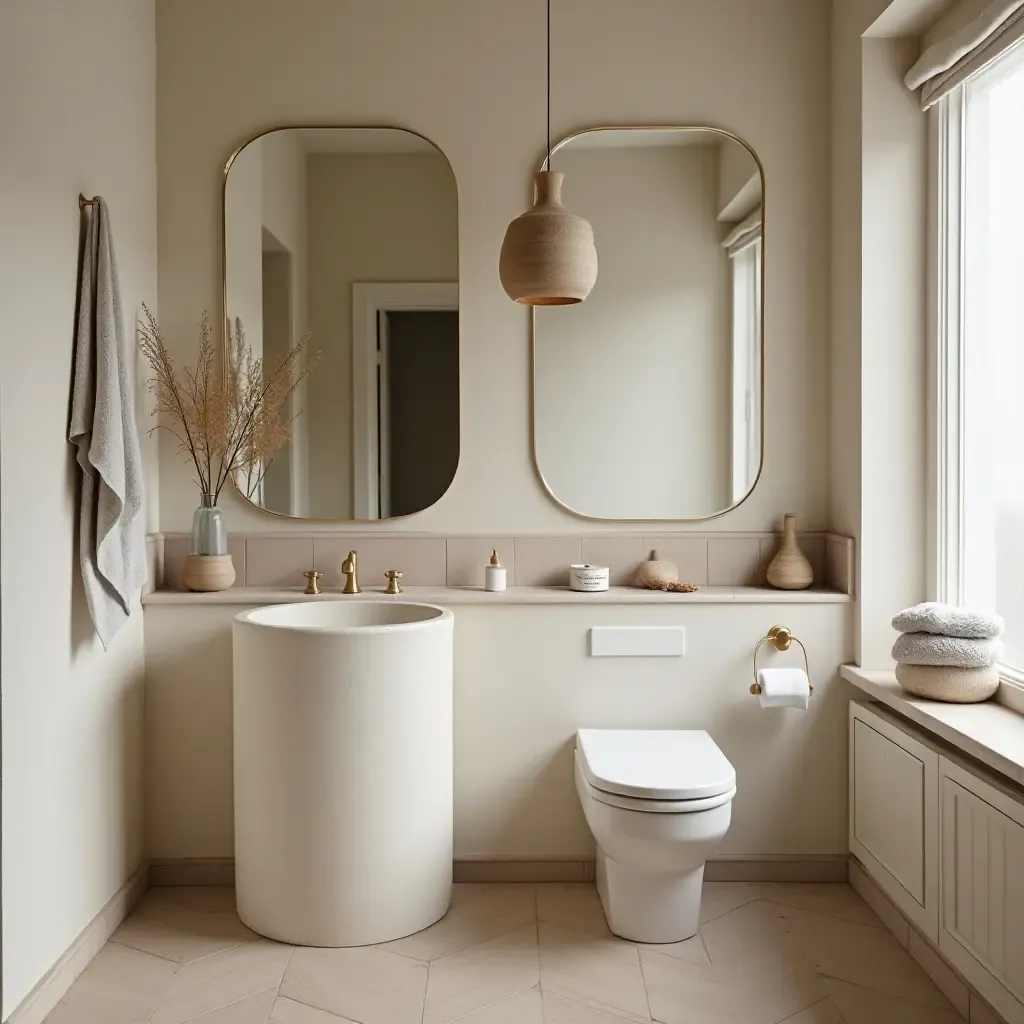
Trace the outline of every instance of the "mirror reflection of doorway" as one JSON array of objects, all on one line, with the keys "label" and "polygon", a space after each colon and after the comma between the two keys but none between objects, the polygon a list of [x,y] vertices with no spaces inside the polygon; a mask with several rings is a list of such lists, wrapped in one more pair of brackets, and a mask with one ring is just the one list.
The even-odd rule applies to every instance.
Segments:
[{"label": "mirror reflection of doorway", "polygon": [[380,518],[410,514],[433,505],[447,489],[454,476],[459,457],[458,310],[381,310],[378,315],[378,497]]},{"label": "mirror reflection of doorway", "polygon": [[352,444],[354,518],[372,520],[418,512],[439,500],[452,481],[459,457],[459,298],[457,282],[363,282],[352,284],[353,336],[352,395],[353,421]]}]

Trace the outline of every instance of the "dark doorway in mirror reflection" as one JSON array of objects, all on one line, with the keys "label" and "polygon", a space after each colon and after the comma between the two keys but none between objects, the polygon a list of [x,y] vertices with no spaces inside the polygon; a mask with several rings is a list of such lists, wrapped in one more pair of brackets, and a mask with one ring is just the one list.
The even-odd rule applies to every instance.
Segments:
[{"label": "dark doorway in mirror reflection", "polygon": [[378,395],[379,505],[381,518],[411,514],[431,506],[444,494],[454,477],[459,457],[459,315],[457,310],[380,310],[378,322]]}]

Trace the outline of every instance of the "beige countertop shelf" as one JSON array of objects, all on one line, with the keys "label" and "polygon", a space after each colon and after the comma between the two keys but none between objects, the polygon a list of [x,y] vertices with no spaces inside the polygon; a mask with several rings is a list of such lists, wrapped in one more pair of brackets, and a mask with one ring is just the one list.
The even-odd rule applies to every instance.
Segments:
[{"label": "beige countertop shelf", "polygon": [[695,593],[670,593],[618,586],[605,592],[583,593],[556,586],[514,586],[502,592],[490,593],[479,587],[425,587],[409,586],[397,597],[384,597],[383,588],[367,588],[359,595],[343,595],[339,588],[326,589],[318,596],[303,594],[303,588],[239,587],[216,593],[198,593],[164,590],[151,592],[143,597],[142,604],[148,606],[175,604],[218,604],[237,605],[270,604],[312,600],[350,600],[369,599],[406,600],[453,605],[470,604],[520,605],[527,604],[591,604],[595,605],[636,604],[781,604],[852,603],[852,596],[841,592],[821,589],[798,591],[782,591],[764,587],[729,587],[703,586]]},{"label": "beige countertop shelf", "polygon": [[1024,785],[1024,715],[994,700],[972,704],[957,704],[910,698],[899,685],[892,671],[868,670],[852,665],[842,665],[841,676],[865,693],[888,706],[915,724],[1020,785]]}]

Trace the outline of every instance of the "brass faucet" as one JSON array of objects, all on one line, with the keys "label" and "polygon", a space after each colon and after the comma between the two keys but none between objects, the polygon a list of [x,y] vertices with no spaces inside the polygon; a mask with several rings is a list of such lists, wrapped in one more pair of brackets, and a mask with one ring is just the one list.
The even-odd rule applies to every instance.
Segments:
[{"label": "brass faucet", "polygon": [[342,562],[341,569],[342,573],[346,576],[346,580],[343,590],[343,594],[357,594],[362,592],[358,582],[358,575],[357,552],[351,549],[346,559]]},{"label": "brass faucet", "polygon": [[404,574],[400,571],[396,570],[386,570],[385,575],[388,583],[384,593],[388,595],[398,595],[402,593],[402,588],[399,582]]}]

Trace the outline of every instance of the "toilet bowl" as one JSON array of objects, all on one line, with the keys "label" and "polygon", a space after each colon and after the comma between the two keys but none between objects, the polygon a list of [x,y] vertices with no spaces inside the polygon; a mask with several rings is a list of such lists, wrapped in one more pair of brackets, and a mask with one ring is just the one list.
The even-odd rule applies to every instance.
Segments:
[{"label": "toilet bowl", "polygon": [[622,938],[645,943],[669,943],[685,940],[698,932],[704,863],[727,833],[736,786],[734,769],[706,731],[584,729],[576,733],[575,778],[582,809],[597,845],[597,887],[610,930]]}]

